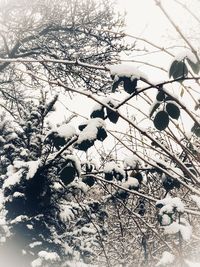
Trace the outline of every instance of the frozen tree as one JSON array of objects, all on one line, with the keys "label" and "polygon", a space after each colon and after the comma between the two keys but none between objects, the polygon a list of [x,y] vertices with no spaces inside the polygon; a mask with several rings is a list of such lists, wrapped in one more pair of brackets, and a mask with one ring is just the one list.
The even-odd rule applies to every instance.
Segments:
[{"label": "frozen tree", "polygon": [[[144,72],[134,64],[120,63],[119,53],[130,48],[122,44],[125,34],[121,32],[122,20],[113,16],[113,8],[108,1],[66,1],[47,3],[21,1],[17,3],[6,0],[1,10],[2,38],[1,56],[2,100],[0,151],[1,183],[0,199],[1,215],[0,225],[1,237],[0,255],[7,266],[83,266],[87,265],[108,266],[177,266],[184,267],[192,266],[192,262],[199,261],[199,218],[200,214],[199,163],[199,137],[200,133],[199,118],[199,46],[183,33],[170,16],[161,1],[154,0],[157,6],[167,18],[186,47],[180,51],[171,51],[147,40],[129,35],[134,41],[135,53],[152,52],[151,46],[170,57],[169,69],[165,69],[145,61],[136,63],[146,66]],[[62,123],[52,123],[50,118],[63,93],[73,99],[77,94],[86,106],[88,97],[94,103],[87,118],[68,109]],[[151,81],[146,67],[159,69],[158,73],[165,73],[165,81]],[[185,5],[180,6],[193,17],[196,19],[195,14]],[[180,1],[174,1],[179,7]],[[25,88],[29,88],[29,93],[25,92]],[[140,43],[145,43],[145,49]],[[21,18],[22,10],[25,15]]]}]

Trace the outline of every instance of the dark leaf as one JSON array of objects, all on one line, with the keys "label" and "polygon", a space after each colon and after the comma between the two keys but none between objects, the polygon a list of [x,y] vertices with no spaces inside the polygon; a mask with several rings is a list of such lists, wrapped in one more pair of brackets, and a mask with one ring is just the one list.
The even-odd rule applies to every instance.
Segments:
[{"label": "dark leaf", "polygon": [[169,77],[173,77],[175,79],[182,78],[186,77],[188,73],[188,69],[186,65],[183,61],[179,61],[175,60],[171,65],[169,72]]},{"label": "dark leaf", "polygon": [[137,79],[135,79],[131,80],[131,78],[125,77],[123,78],[124,84],[124,89],[127,93],[132,94],[136,89],[137,83]]},{"label": "dark leaf", "polygon": [[191,130],[197,137],[200,137],[200,125],[199,125],[196,123],[195,123]]},{"label": "dark leaf", "polygon": [[116,196],[121,199],[124,200],[128,198],[130,194],[126,191],[125,190],[121,190],[121,189],[117,192]]},{"label": "dark leaf", "polygon": [[100,127],[102,128],[98,128],[97,137],[98,140],[100,141],[104,141],[107,136],[107,134],[104,128]]},{"label": "dark leaf", "polygon": [[187,60],[190,66],[195,74],[198,74],[200,70],[200,62],[195,62],[197,63],[192,62],[188,57]]},{"label": "dark leaf", "polygon": [[115,92],[119,85],[123,80],[123,78],[121,77],[119,77],[118,80],[114,81],[112,85],[112,92]]},{"label": "dark leaf", "polygon": [[136,178],[141,185],[143,178],[142,174],[138,172],[138,174],[137,172],[134,176],[134,178]]},{"label": "dark leaf", "polygon": [[165,95],[164,91],[160,90],[157,95],[156,98],[156,100],[161,102],[164,101],[165,97]]},{"label": "dark leaf", "polygon": [[124,180],[122,179],[125,178],[123,174],[119,172],[117,172],[114,170],[113,174],[116,179],[116,180],[120,181]]},{"label": "dark leaf", "polygon": [[168,95],[165,99],[165,101],[173,101],[175,99],[173,97],[169,96]]},{"label": "dark leaf", "polygon": [[80,131],[83,131],[84,129],[87,125],[88,124],[80,124],[78,127]]},{"label": "dark leaf", "polygon": [[89,150],[87,149],[94,145],[94,140],[83,140],[80,144],[76,144],[75,148],[79,150],[85,151]]},{"label": "dark leaf", "polygon": [[160,102],[156,102],[152,108],[150,114],[150,119],[156,110],[157,110],[161,103]]},{"label": "dark leaf", "polygon": [[98,109],[93,111],[90,116],[92,118],[102,118],[103,120],[104,116],[104,109],[102,106],[102,109]]},{"label": "dark leaf", "polygon": [[77,171],[76,169],[70,161],[61,171],[60,173],[60,177],[64,184],[67,185],[72,182],[75,178]]},{"label": "dark leaf", "polygon": [[180,110],[178,106],[176,104],[172,103],[167,103],[166,108],[166,110],[169,116],[174,119],[178,119],[180,115]]},{"label": "dark leaf", "polygon": [[113,123],[117,123],[117,122],[119,118],[119,114],[116,112],[115,112],[108,108],[106,108],[108,119]]},{"label": "dark leaf", "polygon": [[106,172],[105,174],[105,178],[104,176],[105,180],[111,181],[112,179],[113,181],[113,176],[114,178],[113,173],[114,172]]},{"label": "dark leaf", "polygon": [[154,119],[154,125],[157,129],[161,131],[165,129],[168,126],[169,122],[169,117],[167,113],[168,112],[163,111],[159,111],[156,115]]},{"label": "dark leaf", "polygon": [[83,177],[82,180],[84,183],[91,187],[95,184],[95,180],[94,177],[88,175],[88,176]]}]

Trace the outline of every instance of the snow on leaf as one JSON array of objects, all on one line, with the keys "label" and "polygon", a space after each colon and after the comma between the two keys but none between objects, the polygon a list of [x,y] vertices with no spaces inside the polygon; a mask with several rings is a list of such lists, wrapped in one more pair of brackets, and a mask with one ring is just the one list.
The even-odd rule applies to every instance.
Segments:
[{"label": "snow on leaf", "polygon": [[170,225],[166,226],[165,225],[164,232],[166,234],[175,234],[179,232],[180,230],[180,226],[178,222],[172,222]]},{"label": "snow on leaf", "polygon": [[124,167],[126,168],[130,167],[128,168],[132,168],[135,169],[137,166],[139,162],[139,158],[137,156],[134,155],[124,158]]},{"label": "snow on leaf", "polygon": [[171,210],[172,212],[175,207],[178,212],[183,213],[184,211],[184,205],[181,200],[181,199],[177,197],[173,198],[169,196],[170,197],[167,197],[163,199],[156,202],[156,205],[162,204],[163,206],[160,210],[159,214],[162,215],[165,213],[171,213]]},{"label": "snow on leaf", "polygon": [[185,59],[186,58],[187,58],[194,63],[197,63],[197,59],[195,55],[190,50],[186,49],[182,51],[175,56],[174,60],[181,61]]},{"label": "snow on leaf", "polygon": [[87,140],[96,140],[98,131],[98,128],[103,127],[101,128],[105,128],[105,124],[104,120],[103,120],[99,118],[94,118],[89,120],[87,125],[79,135],[77,142],[77,144],[79,144],[84,141]]},{"label": "snow on leaf", "polygon": [[165,213],[162,217],[162,224],[163,226],[167,226],[167,225],[171,224],[171,218],[166,214]]},{"label": "snow on leaf", "polygon": [[160,261],[156,264],[156,267],[159,266],[165,266],[169,264],[172,264],[174,262],[175,258],[176,257],[172,254],[166,251],[165,250],[162,254]]},{"label": "snow on leaf", "polygon": [[139,79],[141,78],[148,79],[146,75],[143,72],[129,64],[118,64],[114,65],[106,66],[110,71],[110,74],[114,76],[121,77],[128,77],[132,79],[136,78]]},{"label": "snow on leaf", "polygon": [[122,184],[123,187],[127,189],[136,188],[139,186],[139,183],[137,179],[132,177],[128,177],[127,181]]},{"label": "snow on leaf", "polygon": [[81,172],[81,165],[80,161],[77,156],[71,154],[69,155],[65,153],[63,153],[63,157],[67,160],[69,160],[73,162],[75,166],[77,173],[78,176],[80,176]]},{"label": "snow on leaf", "polygon": [[66,124],[64,124],[57,128],[57,132],[59,136],[65,138],[66,141],[73,137],[75,134],[76,136],[76,130],[73,126]]}]

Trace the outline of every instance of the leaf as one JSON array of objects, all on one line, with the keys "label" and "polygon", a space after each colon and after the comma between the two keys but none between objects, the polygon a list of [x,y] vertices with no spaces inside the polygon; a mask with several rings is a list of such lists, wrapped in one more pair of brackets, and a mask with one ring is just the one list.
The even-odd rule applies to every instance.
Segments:
[{"label": "leaf", "polygon": [[104,116],[104,110],[102,106],[102,109],[98,109],[93,111],[90,116],[90,118],[102,118],[103,120]]},{"label": "leaf", "polygon": [[156,102],[152,108],[150,112],[150,119],[156,110],[157,110],[161,103],[157,102]]},{"label": "leaf", "polygon": [[128,77],[123,77],[124,87],[124,89],[127,93],[132,94],[136,89],[137,83],[137,79],[130,80],[132,79]]},{"label": "leaf", "polygon": [[[118,113],[113,111],[110,109],[106,107],[107,116],[109,120],[113,123],[117,123],[117,122],[119,118],[119,114]],[[111,107],[115,107],[114,106],[110,104]]]},{"label": "leaf", "polygon": [[191,131],[198,137],[200,137],[200,125],[195,122],[194,126],[191,128]]},{"label": "leaf", "polygon": [[107,135],[106,130],[104,128],[100,127],[99,129],[98,127],[97,138],[99,141],[104,141],[106,139]]},{"label": "leaf", "polygon": [[96,140],[84,140],[80,143],[75,145],[75,148],[79,150],[85,151],[89,150],[87,149],[94,145],[94,141]]},{"label": "leaf", "polygon": [[160,90],[157,95],[156,98],[156,100],[161,102],[162,101],[165,99],[165,95],[164,91]]},{"label": "leaf", "polygon": [[112,92],[115,92],[119,85],[123,80],[123,78],[121,77],[117,78],[119,79],[114,78],[114,81],[112,85]]},{"label": "leaf", "polygon": [[188,73],[188,69],[186,65],[183,61],[179,61],[175,60],[175,62],[174,60],[170,67],[169,73],[169,77],[171,77],[171,76],[175,79],[184,78]]},{"label": "leaf", "polygon": [[169,116],[174,119],[178,119],[180,115],[180,110],[178,106],[176,104],[172,103],[167,103],[166,108],[166,110]]},{"label": "leaf", "polygon": [[188,63],[192,69],[195,74],[198,74],[200,70],[200,62],[199,61],[195,63],[188,58],[187,59]]},{"label": "leaf", "polygon": [[89,176],[86,176],[82,178],[82,182],[83,182],[89,186],[90,187],[91,187],[95,184],[95,180],[93,176],[87,175]]},{"label": "leaf", "polygon": [[75,178],[77,171],[71,162],[70,162],[61,170],[60,174],[60,178],[63,182],[66,186],[67,185],[72,182]]},{"label": "leaf", "polygon": [[169,122],[169,117],[167,113],[168,112],[163,111],[159,111],[156,115],[153,122],[154,122],[154,126],[159,130],[161,131],[165,129],[168,126]]},{"label": "leaf", "polygon": [[105,178],[104,176],[105,180],[112,181],[114,176],[113,177],[113,172],[105,172]]},{"label": "leaf", "polygon": [[78,127],[80,131],[83,131],[84,129],[87,125],[88,124],[80,124]]}]

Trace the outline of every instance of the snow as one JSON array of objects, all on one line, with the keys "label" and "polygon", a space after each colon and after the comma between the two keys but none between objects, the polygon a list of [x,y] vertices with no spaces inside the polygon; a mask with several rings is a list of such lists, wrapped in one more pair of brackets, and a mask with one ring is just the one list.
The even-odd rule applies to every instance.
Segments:
[{"label": "snow", "polygon": [[59,136],[65,138],[66,142],[67,141],[73,137],[75,134],[76,136],[76,131],[75,127],[72,126],[67,124],[64,124],[57,128],[57,130],[56,130]]},{"label": "snow", "polygon": [[23,169],[21,169],[17,171],[16,172],[16,168],[12,165],[10,165],[7,167],[7,171],[6,176],[9,178],[5,179],[5,180],[3,184],[3,189],[8,188],[20,182],[21,178],[23,174]]},{"label": "snow", "polygon": [[14,224],[20,222],[25,221],[29,219],[28,216],[24,215],[20,215],[18,216],[10,222],[10,224]]},{"label": "snow", "polygon": [[32,230],[33,229],[33,225],[29,224],[26,225],[29,230]]},{"label": "snow", "polygon": [[165,213],[162,217],[162,225],[165,226],[169,225],[171,222],[171,218],[166,214]]},{"label": "snow", "polygon": [[160,260],[156,265],[157,266],[164,266],[170,264],[172,264],[174,262],[175,258],[176,257],[172,254],[166,251],[165,250],[162,254],[162,256]]},{"label": "snow", "polygon": [[130,167],[129,168],[135,169],[137,166],[139,162],[139,160],[137,156],[131,155],[133,156],[131,156],[124,158],[124,167],[126,168]]},{"label": "snow", "polygon": [[97,267],[97,265],[86,264],[82,262],[74,261],[69,261],[67,262],[66,262],[68,266],[73,267]]},{"label": "snow", "polygon": [[167,234],[175,234],[179,232],[180,232],[183,239],[183,240],[187,241],[190,240],[192,233],[192,228],[188,222],[184,219],[182,219],[181,218],[180,223],[177,221],[176,221],[171,224],[167,226],[165,226],[164,233]]},{"label": "snow", "polygon": [[79,177],[81,173],[81,165],[80,161],[77,156],[70,154],[71,155],[64,153],[63,152],[63,157],[67,160],[69,160],[73,162],[77,171],[78,175]]},{"label": "snow", "polygon": [[98,128],[105,128],[105,121],[99,118],[94,118],[89,120],[87,125],[79,135],[77,142],[79,144],[84,141],[87,140],[95,140],[97,137]]},{"label": "snow", "polygon": [[74,187],[81,190],[82,192],[87,193],[90,188],[87,184],[79,180],[75,181],[74,180],[71,184],[70,182],[70,186]]},{"label": "snow", "polygon": [[165,198],[156,202],[156,205],[161,204],[164,206],[160,209],[159,214],[162,215],[165,213],[169,213],[173,211],[175,207],[178,212],[183,213],[184,211],[184,205],[181,200],[181,199],[177,197],[173,198],[169,196]]},{"label": "snow", "polygon": [[188,261],[190,260],[185,260],[186,264],[187,262],[188,267],[200,267],[200,263],[194,262]]},{"label": "snow", "polygon": [[84,227],[81,228],[82,233],[89,234],[95,234],[96,232],[97,231],[93,228],[84,226]]},{"label": "snow", "polygon": [[199,209],[200,209],[200,197],[196,196],[197,195],[192,195],[191,198],[196,204]]},{"label": "snow", "polygon": [[125,64],[121,63],[123,64],[119,64],[107,66],[106,67],[110,70],[110,74],[118,78],[119,77],[128,77],[132,79],[138,78],[137,79],[143,78],[147,79],[146,75],[138,69],[130,64]]},{"label": "snow", "polygon": [[26,178],[27,180],[31,178],[33,178],[33,177],[38,169],[40,165],[40,160],[36,160],[38,161],[32,161],[26,162],[26,166],[28,167],[28,172]]},{"label": "snow", "polygon": [[197,59],[195,55],[190,50],[186,49],[182,51],[175,56],[174,60],[181,61],[185,59],[186,58],[187,58],[194,63],[197,63]]},{"label": "snow", "polygon": [[64,204],[61,208],[60,215],[60,219],[64,222],[66,222],[74,219],[74,212],[73,214],[71,206],[64,206]]},{"label": "snow", "polygon": [[107,162],[104,166],[104,172],[107,173],[112,173],[112,172],[115,168],[116,167],[116,163],[113,161],[109,162]]},{"label": "snow", "polygon": [[14,192],[13,197],[15,198],[20,197],[24,197],[24,194],[19,192]]},{"label": "snow", "polygon": [[91,113],[97,110],[102,110],[103,106],[101,104],[97,103],[98,104],[94,105],[91,111]]},{"label": "snow", "polygon": [[31,161],[27,162],[23,161],[15,161],[14,160],[13,165],[9,165],[7,168],[7,171],[6,176],[9,178],[5,179],[3,186],[3,189],[8,188],[18,183],[19,183],[26,168],[28,169],[27,175],[26,178],[29,179],[33,177],[38,169],[40,164],[40,160],[36,160],[38,161]]},{"label": "snow", "polygon": [[39,257],[47,261],[49,260],[50,261],[59,261],[60,259],[59,255],[55,252],[40,251],[38,254]]},{"label": "snow", "polygon": [[125,177],[125,171],[117,165],[114,161],[109,161],[111,162],[107,162],[104,166],[104,172],[107,173],[112,173],[114,171],[117,173],[119,173],[123,176]]},{"label": "snow", "polygon": [[131,188],[134,187],[132,188],[137,188],[139,185],[139,183],[137,179],[132,177],[128,177],[128,180],[122,184],[123,187],[127,189]]},{"label": "snow", "polygon": [[31,262],[31,267],[38,267],[42,266],[42,259],[38,258],[37,259]]},{"label": "snow", "polygon": [[33,248],[42,244],[42,242],[40,241],[36,241],[34,242],[29,244],[29,247],[32,248]]}]

